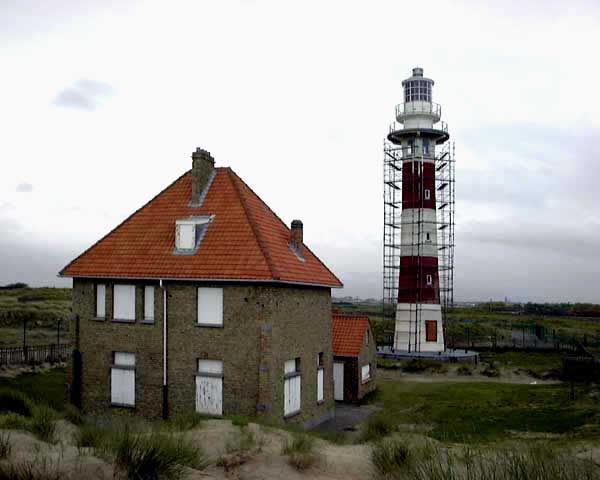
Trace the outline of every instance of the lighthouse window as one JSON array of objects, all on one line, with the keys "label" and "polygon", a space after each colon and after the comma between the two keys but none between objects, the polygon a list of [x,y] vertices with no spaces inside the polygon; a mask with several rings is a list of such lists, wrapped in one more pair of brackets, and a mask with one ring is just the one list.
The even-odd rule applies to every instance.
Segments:
[{"label": "lighthouse window", "polygon": [[424,192],[424,196],[425,200],[430,200],[430,189],[425,189]]},{"label": "lighthouse window", "polygon": [[429,242],[431,241],[430,234],[431,233],[426,233],[426,241]]},{"label": "lighthouse window", "polygon": [[432,285],[432,275],[426,275],[426,283],[428,286]]},{"label": "lighthouse window", "polygon": [[423,139],[423,153],[424,155],[428,155],[429,153],[429,139]]}]

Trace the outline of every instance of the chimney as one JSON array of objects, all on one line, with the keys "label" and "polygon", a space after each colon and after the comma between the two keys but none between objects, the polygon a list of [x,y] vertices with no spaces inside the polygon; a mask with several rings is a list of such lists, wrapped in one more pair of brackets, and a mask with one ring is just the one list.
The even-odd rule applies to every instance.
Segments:
[{"label": "chimney", "polygon": [[290,244],[300,257],[304,257],[303,232],[303,225],[302,221],[298,220],[293,220],[291,224]]},{"label": "chimney", "polygon": [[209,152],[198,147],[195,152],[192,153],[192,194],[191,205],[199,205],[201,201],[200,197],[208,182],[214,170],[214,159]]}]

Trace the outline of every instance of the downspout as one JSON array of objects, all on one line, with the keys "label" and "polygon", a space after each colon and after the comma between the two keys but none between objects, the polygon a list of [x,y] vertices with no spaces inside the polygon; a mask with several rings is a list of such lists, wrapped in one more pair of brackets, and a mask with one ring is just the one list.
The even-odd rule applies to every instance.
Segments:
[{"label": "downspout", "polygon": [[167,325],[167,292],[162,279],[160,279],[159,284],[163,292],[163,374],[162,397],[162,416],[165,421],[168,417],[168,395],[167,372],[167,334],[168,330]]}]

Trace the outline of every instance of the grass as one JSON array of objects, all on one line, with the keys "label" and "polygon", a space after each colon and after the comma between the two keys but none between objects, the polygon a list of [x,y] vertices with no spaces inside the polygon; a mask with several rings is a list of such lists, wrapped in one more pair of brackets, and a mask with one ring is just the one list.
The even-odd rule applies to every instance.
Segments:
[{"label": "grass", "polygon": [[34,406],[31,401],[23,392],[6,388],[0,390],[0,413],[5,413],[12,412],[23,416],[30,417],[32,414]]},{"label": "grass", "polygon": [[382,478],[392,480],[508,480],[596,480],[600,478],[600,467],[589,461],[578,459],[567,454],[558,452],[548,445],[538,445],[532,446],[514,445],[509,448],[492,450],[467,448],[451,450],[430,444],[420,449],[401,439],[390,439],[373,444],[371,454],[372,463]]},{"label": "grass", "polygon": [[115,453],[115,464],[118,470],[129,480],[155,480],[162,479],[173,480],[181,478],[185,471],[185,467],[198,468],[205,468],[199,449],[183,437],[176,438],[171,435],[153,433],[149,436],[135,435],[126,430],[115,439],[113,446]]},{"label": "grass", "polygon": [[8,433],[4,433],[0,432],[0,460],[6,459],[10,455],[12,447],[11,448],[10,438],[10,434]]},{"label": "grass", "polygon": [[44,403],[58,411],[64,411],[66,398],[65,385],[68,381],[66,368],[58,367],[46,371],[42,373],[24,373],[13,378],[0,378],[0,388],[21,392],[37,404]]},{"label": "grass", "polygon": [[447,372],[448,368],[447,364],[439,361],[423,359],[413,359],[403,364],[402,370],[409,373],[419,373],[428,372],[441,374]]},{"label": "grass", "polygon": [[56,424],[55,422],[58,418],[56,411],[46,405],[36,406],[33,412],[33,415],[29,427],[30,431],[36,435],[42,441],[54,444],[56,431]]},{"label": "grass", "polygon": [[60,480],[64,477],[56,465],[51,465],[46,462],[28,461],[17,463],[0,463],[0,480]]},{"label": "grass", "polygon": [[441,441],[474,443],[499,441],[513,437],[515,432],[530,432],[562,434],[565,440],[600,439],[600,406],[591,396],[591,387],[577,385],[575,389],[576,401],[569,401],[569,384],[533,385],[520,385],[496,383],[423,383],[379,381],[377,394],[372,400],[384,408],[370,417],[363,440],[368,441],[375,440],[399,429],[402,424],[414,424],[428,428],[427,435]]},{"label": "grass", "polygon": [[509,351],[503,352],[483,351],[479,353],[481,362],[493,362],[499,367],[504,368],[523,369],[534,374],[539,375],[546,371],[557,370],[561,370],[564,354],[556,352],[531,352]]},{"label": "grass", "polygon": [[288,456],[288,463],[299,471],[307,470],[318,462],[318,457],[314,452],[315,438],[306,434],[300,433],[292,434],[292,439],[291,443],[287,438],[282,449],[282,454]]}]

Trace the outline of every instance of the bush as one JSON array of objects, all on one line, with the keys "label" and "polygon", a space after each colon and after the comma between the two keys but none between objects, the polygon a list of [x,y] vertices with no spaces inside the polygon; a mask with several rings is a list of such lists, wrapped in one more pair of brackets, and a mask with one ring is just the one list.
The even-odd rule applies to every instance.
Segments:
[{"label": "bush", "polygon": [[361,442],[367,442],[380,439],[390,434],[394,429],[392,422],[388,419],[378,415],[372,415],[368,420],[366,425],[361,435]]},{"label": "bush", "polygon": [[470,366],[463,364],[456,370],[457,375],[466,376],[471,376],[473,373],[472,369]]},{"label": "bush", "polygon": [[12,412],[8,412],[10,413],[0,414],[0,429],[12,429],[29,430],[29,419],[19,414]]},{"label": "bush", "polygon": [[39,439],[45,442],[53,443],[55,439],[56,427],[55,421],[57,417],[57,413],[50,407],[42,405],[43,406],[36,407],[34,411],[30,426],[31,432],[35,434]]},{"label": "bush", "polygon": [[445,373],[449,370],[445,363],[439,361],[423,359],[413,359],[403,366],[403,371],[410,373],[421,373],[427,371],[434,373]]},{"label": "bush", "polygon": [[25,395],[19,391],[7,389],[2,389],[0,392],[0,413],[5,412],[13,412],[26,417],[31,417],[34,407],[33,402]]},{"label": "bush", "polygon": [[[237,433],[233,434],[233,439],[227,442],[226,447],[226,451],[229,453],[246,453],[252,450],[257,446],[257,442],[254,433],[246,427],[242,427],[242,431],[238,434]],[[258,446],[262,448],[262,443]]]},{"label": "bush", "polygon": [[105,429],[96,425],[91,424],[89,425],[82,425],[75,434],[75,442],[78,449],[89,448],[100,449],[105,446],[108,436],[108,431]]},{"label": "bush", "polygon": [[482,375],[489,377],[498,377],[500,376],[500,372],[494,362],[489,362],[491,363],[487,363],[483,370],[481,372]]},{"label": "bush", "polygon": [[377,441],[373,446],[371,452],[371,460],[376,469],[383,475],[388,475],[401,469],[407,466],[411,458],[410,449],[403,443],[396,439],[388,439]]},{"label": "bush", "polygon": [[315,439],[309,435],[300,433],[301,434],[294,434],[291,444],[287,438],[282,449],[283,454],[288,456],[288,463],[298,470],[302,471],[308,469],[317,462],[318,458],[313,452]]},{"label": "bush", "polygon": [[249,418],[245,416],[240,415],[236,415],[232,417],[232,424],[235,426],[245,427],[247,426],[249,422]]},{"label": "bush", "polygon": [[176,416],[170,422],[173,427],[177,430],[181,431],[185,431],[193,429],[198,428],[203,421],[207,419],[207,417],[198,413],[194,411],[190,411]]},{"label": "bush", "polygon": [[185,466],[193,468],[204,468],[206,464],[197,447],[186,441],[183,437],[175,438],[169,435],[155,433],[148,436],[133,435],[126,431],[117,436],[114,446],[116,458],[115,465],[129,480],[139,480],[178,479],[183,475]]},{"label": "bush", "polygon": [[8,433],[0,433],[0,460],[3,459],[7,458],[10,454],[11,451],[10,436]]},{"label": "bush", "polygon": [[83,416],[81,411],[73,405],[68,404],[65,408],[64,415],[66,420],[70,422],[75,425],[79,426],[83,424],[84,422]]}]

